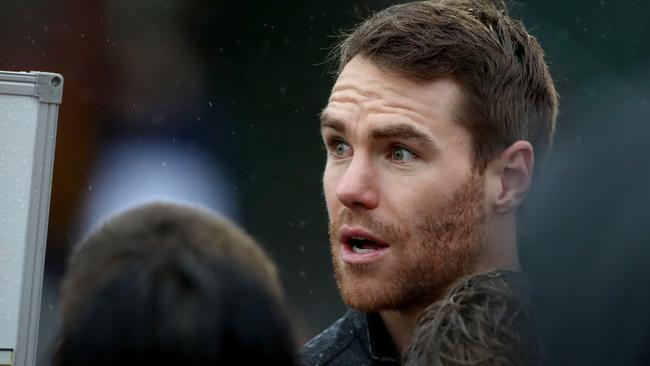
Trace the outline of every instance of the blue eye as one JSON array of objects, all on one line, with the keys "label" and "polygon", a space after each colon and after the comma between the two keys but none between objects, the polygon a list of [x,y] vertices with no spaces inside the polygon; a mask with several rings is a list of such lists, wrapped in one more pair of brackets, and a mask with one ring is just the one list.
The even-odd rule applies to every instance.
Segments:
[{"label": "blue eye", "polygon": [[392,150],[391,154],[391,158],[392,160],[401,162],[413,160],[415,158],[415,154],[413,153],[409,150],[403,147],[396,147]]},{"label": "blue eye", "polygon": [[340,141],[333,144],[333,150],[332,148],[333,154],[337,157],[346,157],[349,153],[351,149],[349,145],[343,142]]}]

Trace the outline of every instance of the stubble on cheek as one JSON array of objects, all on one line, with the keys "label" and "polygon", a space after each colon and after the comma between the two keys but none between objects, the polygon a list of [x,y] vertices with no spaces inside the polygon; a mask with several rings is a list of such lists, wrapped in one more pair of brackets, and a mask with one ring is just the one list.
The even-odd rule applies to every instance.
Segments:
[{"label": "stubble on cheek", "polygon": [[452,285],[456,280],[475,271],[484,241],[484,226],[486,215],[483,205],[484,193],[483,177],[471,175],[467,180],[454,194],[440,214],[430,217],[415,230],[419,233],[420,244],[413,249],[414,257],[422,259],[412,261],[413,269],[410,278],[418,278],[420,281],[413,281],[412,295],[406,296],[413,302],[417,302],[419,298],[429,298],[431,302],[443,295],[448,287]]},{"label": "stubble on cheek", "polygon": [[[338,287],[343,301],[349,306],[362,311],[372,311],[401,309],[433,302],[458,278],[471,273],[475,267],[481,249],[482,235],[482,228],[485,217],[482,207],[483,193],[483,180],[477,176],[470,176],[464,184],[456,190],[449,201],[436,213],[424,218],[420,224],[410,226],[390,225],[379,222],[367,213],[359,213],[344,209],[338,217],[330,219],[329,232],[333,265]],[[340,243],[338,239],[338,232],[343,224],[352,224],[359,225],[379,235],[391,244],[389,262],[366,265],[351,265],[343,263],[340,259]]]}]

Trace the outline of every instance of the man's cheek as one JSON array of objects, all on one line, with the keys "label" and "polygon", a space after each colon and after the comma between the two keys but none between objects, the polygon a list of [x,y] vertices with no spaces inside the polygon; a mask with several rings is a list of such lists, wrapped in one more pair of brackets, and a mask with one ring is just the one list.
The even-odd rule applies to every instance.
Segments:
[{"label": "man's cheek", "polygon": [[326,172],[323,179],[323,191],[327,208],[329,213],[331,214],[336,205],[338,201],[336,197],[336,189],[337,183],[333,177]]}]

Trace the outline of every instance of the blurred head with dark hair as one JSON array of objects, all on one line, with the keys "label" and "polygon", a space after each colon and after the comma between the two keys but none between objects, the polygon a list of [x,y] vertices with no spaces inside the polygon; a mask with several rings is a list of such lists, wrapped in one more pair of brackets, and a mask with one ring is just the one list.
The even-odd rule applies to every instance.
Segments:
[{"label": "blurred head with dark hair", "polygon": [[525,280],[522,273],[508,271],[495,271],[466,277],[455,284],[444,298],[431,305],[421,316],[410,346],[404,354],[404,364],[408,366],[430,365],[435,366],[467,365],[482,366],[523,366],[540,364],[540,350],[533,331],[528,298],[525,294]]},{"label": "blurred head with dark hair", "polygon": [[255,364],[262,361],[286,365],[293,364],[294,347],[291,329],[281,303],[281,287],[274,264],[253,239],[227,220],[203,209],[171,203],[154,203],[137,207],[113,217],[100,226],[78,245],[63,279],[61,303],[63,312],[63,332],[55,359],[58,365],[172,364],[211,365],[220,363]]},{"label": "blurred head with dark hair", "polygon": [[162,250],[126,263],[116,274],[102,284],[69,320],[54,364],[67,366],[82,365],[228,365],[232,364],[251,365],[263,364],[294,365],[294,346],[287,318],[277,299],[257,277],[240,267],[226,262],[226,258],[213,255],[204,255],[180,246]]},{"label": "blurred head with dark hair", "polygon": [[275,266],[260,246],[247,234],[224,218],[204,209],[175,203],[151,203],[134,208],[108,219],[77,245],[76,250],[71,257],[62,282],[61,295],[62,318],[64,327],[82,304],[108,279],[117,273],[121,273],[123,267],[134,261],[169,250],[176,251],[182,249],[197,256],[220,256],[242,267],[262,281],[271,292],[280,297],[282,290]]}]

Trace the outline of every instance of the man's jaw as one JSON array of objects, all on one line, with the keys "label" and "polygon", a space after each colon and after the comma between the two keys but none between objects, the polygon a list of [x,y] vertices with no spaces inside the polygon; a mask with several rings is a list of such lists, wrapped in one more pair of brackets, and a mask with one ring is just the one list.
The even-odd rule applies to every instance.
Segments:
[{"label": "man's jaw", "polygon": [[390,250],[390,245],[378,235],[358,226],[346,226],[341,227],[338,238],[341,245],[340,250],[342,261],[347,264],[358,265],[369,264],[377,262]]}]

